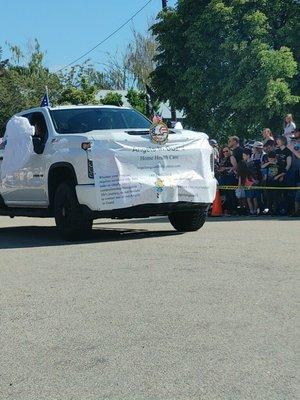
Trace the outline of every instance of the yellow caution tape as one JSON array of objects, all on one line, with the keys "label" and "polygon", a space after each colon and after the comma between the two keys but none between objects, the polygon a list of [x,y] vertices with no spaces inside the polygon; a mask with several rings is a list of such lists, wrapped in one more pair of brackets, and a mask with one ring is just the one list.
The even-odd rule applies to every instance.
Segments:
[{"label": "yellow caution tape", "polygon": [[300,188],[300,186],[294,187],[279,187],[253,186],[243,186],[239,187],[235,185],[221,185],[217,187],[219,188],[217,189],[228,190],[237,190],[235,189],[241,188],[245,190],[299,190]]}]

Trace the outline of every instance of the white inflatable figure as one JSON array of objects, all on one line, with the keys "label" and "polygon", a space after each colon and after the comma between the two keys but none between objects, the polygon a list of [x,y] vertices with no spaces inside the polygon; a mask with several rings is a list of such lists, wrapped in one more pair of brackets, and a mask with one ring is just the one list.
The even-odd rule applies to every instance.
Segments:
[{"label": "white inflatable figure", "polygon": [[3,161],[1,167],[1,176],[2,180],[11,175],[25,166],[33,152],[33,144],[32,137],[34,134],[34,127],[30,125],[30,124],[27,118],[17,116],[13,116],[8,122],[6,127],[6,131],[4,137],[7,142],[5,148],[3,152]]},{"label": "white inflatable figure", "polygon": [[176,122],[174,128],[174,129],[183,130],[183,127],[181,122]]}]

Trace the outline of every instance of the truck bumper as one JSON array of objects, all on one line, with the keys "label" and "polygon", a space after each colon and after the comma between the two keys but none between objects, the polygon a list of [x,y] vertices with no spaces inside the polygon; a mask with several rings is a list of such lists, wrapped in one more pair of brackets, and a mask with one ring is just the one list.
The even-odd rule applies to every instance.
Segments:
[{"label": "truck bumper", "polygon": [[166,215],[172,212],[178,211],[189,210],[199,208],[208,208],[214,199],[216,188],[215,182],[204,191],[202,201],[197,203],[191,202],[160,203],[158,204],[144,204],[126,208],[111,210],[99,210],[97,200],[96,187],[90,184],[86,185],[76,185],[76,192],[79,203],[89,210],[93,214],[95,218],[107,217],[126,218],[134,218],[157,215]]}]

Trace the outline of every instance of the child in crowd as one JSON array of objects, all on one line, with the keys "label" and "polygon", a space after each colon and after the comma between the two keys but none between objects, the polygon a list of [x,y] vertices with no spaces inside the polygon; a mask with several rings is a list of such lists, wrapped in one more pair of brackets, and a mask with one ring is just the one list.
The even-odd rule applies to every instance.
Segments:
[{"label": "child in crowd", "polygon": [[[250,149],[243,149],[243,161],[245,165],[245,170],[244,176],[246,172],[245,183],[243,184],[247,187],[256,186],[260,184],[260,180],[261,178],[259,165],[256,160],[251,159],[252,153]],[[253,189],[246,189],[245,194],[246,198],[249,209],[250,215],[257,215],[259,211],[258,208],[258,200],[260,196],[260,191],[256,189],[252,190]],[[243,178],[240,173],[241,183]],[[243,171],[244,166],[241,170]]]},{"label": "child in crowd", "polygon": [[[267,155],[268,161],[261,166],[263,178],[262,177],[263,186],[275,187],[280,186],[283,180],[284,176],[284,168],[280,164],[277,159],[275,151],[270,151]],[[278,190],[267,189],[265,193],[265,196],[267,200],[267,207],[264,211],[264,215],[269,213],[273,214],[277,212],[279,196]]]}]

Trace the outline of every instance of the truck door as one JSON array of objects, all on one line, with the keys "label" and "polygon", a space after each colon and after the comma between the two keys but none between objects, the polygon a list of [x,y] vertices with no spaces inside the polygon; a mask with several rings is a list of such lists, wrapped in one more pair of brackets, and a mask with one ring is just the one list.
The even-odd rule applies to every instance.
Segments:
[{"label": "truck door", "polygon": [[33,152],[30,157],[28,162],[5,181],[5,185],[2,180],[2,196],[6,205],[13,207],[46,207],[48,203],[46,188],[46,179],[45,174],[49,133],[45,117],[42,112],[32,112],[21,116],[28,118],[31,125],[35,126],[35,132],[40,134],[43,140],[37,147],[40,154]]}]

